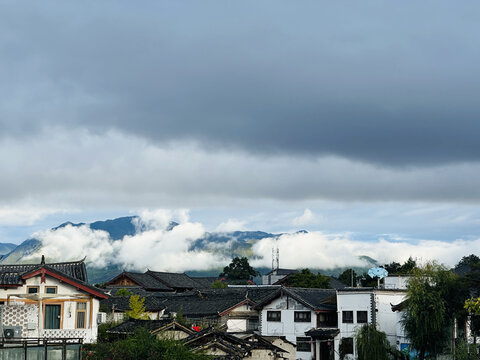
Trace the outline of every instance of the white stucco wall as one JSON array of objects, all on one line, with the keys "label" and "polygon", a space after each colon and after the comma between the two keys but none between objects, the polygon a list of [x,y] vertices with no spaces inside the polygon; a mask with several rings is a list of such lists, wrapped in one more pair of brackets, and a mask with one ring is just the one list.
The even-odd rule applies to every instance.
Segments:
[{"label": "white stucco wall", "polygon": [[[35,324],[35,329],[28,330],[28,336],[39,337],[82,337],[85,342],[94,342],[97,337],[97,315],[99,311],[99,300],[87,293],[77,289],[75,287],[47,275],[45,283],[41,283],[41,275],[26,279],[24,286],[16,288],[4,288],[0,289],[0,301],[4,301],[6,307],[7,305],[7,299],[11,305],[33,304],[38,306],[37,317]],[[61,329],[44,329],[43,314],[44,304],[56,304],[61,305]],[[86,302],[86,329],[76,329],[76,306],[78,302]],[[38,286],[40,291],[36,294],[27,294],[28,286]],[[57,286],[57,294],[47,294],[45,288],[50,286]]]},{"label": "white stucco wall", "polygon": [[388,276],[384,278],[384,288],[387,289],[401,289],[405,290],[408,284],[408,282],[410,278],[410,276],[404,275],[397,275],[393,276]]},{"label": "white stucco wall", "polygon": [[[316,316],[315,312],[288,296],[284,296],[274,300],[263,308],[261,312],[261,335],[270,336],[285,336],[287,340],[295,344],[296,344],[296,337],[306,337],[305,332],[315,327]],[[294,315],[295,311],[311,311],[311,322],[294,322]],[[267,311],[281,311],[281,321],[277,322],[267,321]],[[303,352],[296,350],[296,359],[311,359],[313,353],[309,352]]]},{"label": "white stucco wall", "polygon": [[[402,290],[395,291],[378,289],[372,290],[359,290],[350,291],[337,291],[337,298],[338,322],[340,332],[335,342],[335,349],[338,354],[340,339],[346,337],[354,337],[356,329],[364,324],[359,324],[357,320],[357,311],[367,311],[367,316],[369,324],[375,318],[378,329],[386,333],[387,338],[392,345],[398,347],[397,342],[402,334],[398,333],[401,328],[399,324],[400,318],[398,312],[394,312],[390,309],[392,304],[397,304],[403,301],[407,293]],[[353,323],[343,323],[342,314],[343,311],[353,311]],[[374,309],[372,309],[372,295],[373,299]],[[356,355],[356,350],[354,345],[354,355]],[[372,310],[376,312],[372,315]]]}]

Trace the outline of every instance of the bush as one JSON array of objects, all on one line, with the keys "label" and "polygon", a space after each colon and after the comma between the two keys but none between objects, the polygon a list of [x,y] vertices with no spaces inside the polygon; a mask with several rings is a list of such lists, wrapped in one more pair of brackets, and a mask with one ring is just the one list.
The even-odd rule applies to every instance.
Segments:
[{"label": "bush", "polygon": [[99,342],[97,344],[87,345],[83,348],[83,359],[86,360],[196,360],[205,360],[210,358],[206,355],[193,353],[184,345],[181,342],[173,340],[159,340],[146,329],[140,327],[134,335],[128,337],[124,340],[119,340],[111,343]]}]

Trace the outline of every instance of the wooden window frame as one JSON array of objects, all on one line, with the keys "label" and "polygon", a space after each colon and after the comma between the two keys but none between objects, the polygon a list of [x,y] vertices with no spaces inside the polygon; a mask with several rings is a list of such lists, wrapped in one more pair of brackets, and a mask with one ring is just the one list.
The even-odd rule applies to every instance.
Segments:
[{"label": "wooden window frame", "polygon": [[[86,329],[88,328],[87,323],[88,325],[87,309],[88,311],[88,302],[86,301],[77,301],[75,305],[75,329]],[[84,313],[84,327],[78,327],[78,314],[80,313]],[[85,309],[78,309],[78,304],[79,304],[81,303],[85,304]]]},{"label": "wooden window frame", "polygon": [[[38,294],[40,293],[40,287],[38,286],[27,286],[27,294]],[[30,291],[30,289],[34,289],[35,287],[37,290],[36,292],[32,293]]]},{"label": "wooden window frame", "polygon": [[[309,311],[295,311],[294,314],[294,322],[311,322],[311,312]],[[304,318],[303,315],[306,315]]]},{"label": "wooden window frame", "polygon": [[[270,322],[281,322],[281,311],[269,311],[271,310],[267,311],[267,321]],[[277,314],[280,316],[276,317],[276,316],[274,317],[270,315]]]},{"label": "wooden window frame", "polygon": [[46,322],[45,315],[45,309],[47,305],[60,305],[60,318],[59,329],[63,329],[63,317],[64,303],[62,302],[57,302],[59,303],[53,302],[46,302],[48,303],[43,303],[43,314],[42,312],[43,320],[43,328],[46,330],[59,330],[57,329],[45,329],[45,320]]},{"label": "wooden window frame", "polygon": [[[58,293],[58,287],[56,286],[45,286],[45,294],[51,294],[53,295]],[[48,293],[47,290],[48,289],[50,288],[52,288],[56,291],[53,293]]]}]

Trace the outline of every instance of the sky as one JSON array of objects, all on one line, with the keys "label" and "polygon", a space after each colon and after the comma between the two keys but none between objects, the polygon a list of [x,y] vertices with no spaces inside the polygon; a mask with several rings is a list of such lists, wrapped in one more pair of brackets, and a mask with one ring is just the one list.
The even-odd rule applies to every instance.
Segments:
[{"label": "sky", "polygon": [[[125,1],[43,2],[1,2],[0,16],[0,241],[19,243],[32,234],[68,221],[87,222],[163,209],[173,214],[189,212],[185,224],[198,223],[204,231],[261,230],[279,233],[306,230],[320,235],[307,244],[324,247],[320,236],[344,238],[359,247],[377,244],[379,258],[387,244],[403,244],[397,258],[414,255],[422,242],[433,241],[436,247],[466,244],[454,254],[479,252],[480,198],[479,96],[480,26],[476,18],[480,5],[472,0],[458,3],[443,1],[362,2],[288,1],[241,2],[209,1],[144,2],[140,5]],[[439,257],[443,262],[454,263],[455,259]]]}]

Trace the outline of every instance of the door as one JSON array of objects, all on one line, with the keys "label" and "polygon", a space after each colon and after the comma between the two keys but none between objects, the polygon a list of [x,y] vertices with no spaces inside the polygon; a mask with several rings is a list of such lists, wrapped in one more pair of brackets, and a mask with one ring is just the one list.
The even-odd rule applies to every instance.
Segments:
[{"label": "door", "polygon": [[44,328],[47,329],[60,329],[61,311],[61,305],[51,305],[47,304],[49,305],[45,305],[44,322]]}]

